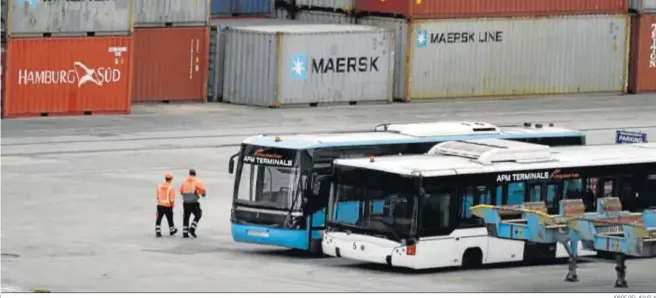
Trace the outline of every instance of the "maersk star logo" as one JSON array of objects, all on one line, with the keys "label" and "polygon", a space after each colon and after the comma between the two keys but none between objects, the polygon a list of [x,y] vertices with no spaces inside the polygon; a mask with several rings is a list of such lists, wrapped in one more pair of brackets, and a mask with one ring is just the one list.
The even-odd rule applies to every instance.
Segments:
[{"label": "maersk star logo", "polygon": [[300,55],[293,55],[291,61],[291,75],[292,79],[299,80],[305,80],[307,76],[307,56],[302,54]]},{"label": "maersk star logo", "polygon": [[426,47],[428,43],[428,34],[427,30],[421,29],[419,30],[417,30],[416,43],[416,47]]}]

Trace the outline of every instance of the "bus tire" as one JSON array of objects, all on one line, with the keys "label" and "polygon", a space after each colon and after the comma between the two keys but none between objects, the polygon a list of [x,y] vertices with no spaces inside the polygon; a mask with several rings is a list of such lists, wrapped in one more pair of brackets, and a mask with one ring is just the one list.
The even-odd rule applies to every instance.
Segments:
[{"label": "bus tire", "polygon": [[311,240],[311,244],[309,250],[310,254],[315,257],[323,257],[324,255],[323,253],[321,240]]},{"label": "bus tire", "polygon": [[477,247],[472,247],[474,248],[469,248],[463,253],[461,268],[464,269],[471,269],[480,267],[482,264],[483,254],[481,249]]}]

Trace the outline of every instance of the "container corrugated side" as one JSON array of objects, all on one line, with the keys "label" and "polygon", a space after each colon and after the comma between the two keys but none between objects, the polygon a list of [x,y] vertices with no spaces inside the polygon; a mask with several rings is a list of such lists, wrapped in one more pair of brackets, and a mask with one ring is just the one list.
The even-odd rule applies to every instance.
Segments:
[{"label": "container corrugated side", "polygon": [[410,19],[423,19],[469,17],[482,17],[535,16],[593,14],[618,14],[625,13],[628,9],[628,0],[521,0],[470,0],[466,1],[458,0],[395,0],[391,1],[371,0],[355,0],[356,11],[362,13],[373,13],[403,16]]},{"label": "container corrugated side", "polygon": [[273,19],[263,18],[261,19],[233,19],[213,20],[210,33],[210,46],[208,78],[207,86],[208,94],[208,101],[221,101],[223,98],[223,87],[225,71],[226,32],[230,26],[256,26],[267,25],[296,24],[302,22],[285,19]]},{"label": "container corrugated side", "polygon": [[209,32],[207,27],[171,27],[167,28],[137,28],[134,33],[135,53],[132,102],[163,101],[205,101],[207,97],[208,45]]},{"label": "container corrugated side", "polygon": [[228,42],[226,52],[226,74],[234,74],[226,77],[224,87],[224,99],[229,102],[247,105],[277,107],[284,105],[337,103],[375,101],[391,101],[393,68],[393,33],[389,30],[367,26],[324,24],[301,24],[303,25],[242,28],[238,27],[228,30]]},{"label": "container corrugated side", "polygon": [[641,13],[656,13],[656,0],[630,0],[629,6],[630,10],[631,11]]},{"label": "container corrugated side", "polygon": [[211,0],[211,16],[214,17],[237,16],[270,16],[274,14],[275,8],[275,0]]},{"label": "container corrugated side", "polygon": [[292,15],[287,8],[283,7],[276,7],[274,14],[274,17],[278,19],[293,19],[293,17]]},{"label": "container corrugated side", "polygon": [[207,26],[209,19],[210,7],[208,0],[135,0],[135,27],[153,27],[176,26]]},{"label": "container corrugated side", "polygon": [[299,10],[296,14],[296,20],[298,20],[310,23],[331,24],[354,24],[355,22],[353,16],[341,13],[334,12],[330,12],[307,10]]},{"label": "container corrugated side", "polygon": [[3,117],[30,117],[46,114],[53,115],[80,115],[84,113],[128,113],[130,109],[130,102],[132,67],[132,37],[121,37],[23,38],[10,39],[7,46],[6,85],[6,96],[3,100]]},{"label": "container corrugated side", "polygon": [[96,36],[107,35],[128,35],[133,29],[132,19],[133,5],[132,0],[119,0],[97,1],[88,0],[80,1],[55,1],[51,2],[37,1],[20,1],[11,1],[8,12],[8,35],[15,37],[36,37],[48,33],[54,36],[87,36],[89,32],[93,32]]},{"label": "container corrugated side", "polygon": [[367,16],[357,19],[358,24],[374,26],[388,29],[394,31],[395,41],[394,69],[393,90],[393,99],[403,99],[406,95],[406,84],[405,80],[408,63],[406,63],[407,59],[407,48],[408,40],[412,41],[413,39],[408,37],[408,22],[403,19],[382,17],[372,17]]},{"label": "container corrugated side", "polygon": [[331,9],[344,11],[349,12],[354,8],[355,2],[354,0],[286,0],[285,2],[302,8],[305,7],[312,9],[313,8],[326,9]]},{"label": "container corrugated side", "polygon": [[652,92],[656,92],[656,14],[643,14],[632,17],[632,39],[630,71],[631,75],[629,86],[630,93]]},{"label": "container corrugated side", "polygon": [[412,41],[407,44],[410,49],[410,70],[406,79],[410,94],[405,99],[524,95],[605,92],[625,92],[627,83],[629,19],[627,15],[582,15],[530,18],[430,20],[414,21],[413,26]]}]

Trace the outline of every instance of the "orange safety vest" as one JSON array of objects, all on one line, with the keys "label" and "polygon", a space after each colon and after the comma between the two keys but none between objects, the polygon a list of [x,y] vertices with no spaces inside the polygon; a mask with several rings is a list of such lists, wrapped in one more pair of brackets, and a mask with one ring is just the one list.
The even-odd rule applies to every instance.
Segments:
[{"label": "orange safety vest", "polygon": [[180,194],[184,195],[187,194],[191,194],[202,195],[206,194],[206,192],[203,181],[199,179],[189,175],[181,185],[180,188]]},{"label": "orange safety vest", "polygon": [[175,194],[174,187],[170,184],[172,183],[164,182],[157,187],[156,195],[157,197],[157,203],[159,206],[168,207],[174,207],[175,203]]}]

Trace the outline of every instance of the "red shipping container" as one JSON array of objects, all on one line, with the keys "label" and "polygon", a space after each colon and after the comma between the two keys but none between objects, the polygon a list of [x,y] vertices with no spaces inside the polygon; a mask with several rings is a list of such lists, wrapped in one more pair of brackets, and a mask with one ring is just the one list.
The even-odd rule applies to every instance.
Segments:
[{"label": "red shipping container", "polygon": [[628,0],[469,0],[465,1],[461,0],[355,0],[356,12],[379,13],[393,15],[400,15],[410,19],[454,18],[459,17],[496,17],[553,15],[590,14],[618,14],[625,13],[628,9]]},{"label": "red shipping container", "polygon": [[130,36],[112,37],[32,38],[8,39],[5,84],[6,90],[3,108],[3,117],[24,117],[54,115],[78,115],[95,113],[106,114],[122,114],[130,112],[131,76],[131,60],[132,40]]},{"label": "red shipping container", "polygon": [[184,27],[170,28],[138,28],[134,30],[135,46],[135,67],[133,81],[134,90],[132,96],[133,102],[167,101],[175,101],[188,100],[205,102],[207,98],[207,88],[209,48],[209,29],[205,27]]},{"label": "red shipping container", "polygon": [[632,17],[631,39],[630,70],[629,85],[628,89],[630,93],[651,92],[656,92],[656,14],[646,14],[644,15],[636,15]]}]

